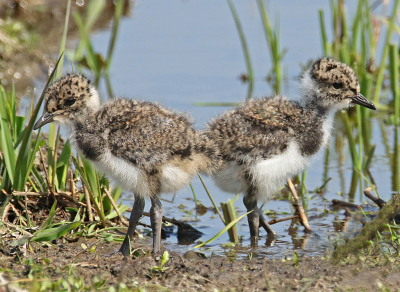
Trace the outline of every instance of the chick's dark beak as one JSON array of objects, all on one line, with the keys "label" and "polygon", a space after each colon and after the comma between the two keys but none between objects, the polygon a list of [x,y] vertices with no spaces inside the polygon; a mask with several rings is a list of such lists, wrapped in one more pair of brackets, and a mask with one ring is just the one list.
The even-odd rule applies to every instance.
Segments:
[{"label": "chick's dark beak", "polygon": [[376,108],[374,104],[367,99],[361,94],[360,93],[353,97],[351,102],[365,107],[374,110],[376,110]]},{"label": "chick's dark beak", "polygon": [[35,130],[36,130],[48,123],[52,122],[54,120],[55,114],[47,112],[40,118],[39,119],[35,124],[33,128]]}]

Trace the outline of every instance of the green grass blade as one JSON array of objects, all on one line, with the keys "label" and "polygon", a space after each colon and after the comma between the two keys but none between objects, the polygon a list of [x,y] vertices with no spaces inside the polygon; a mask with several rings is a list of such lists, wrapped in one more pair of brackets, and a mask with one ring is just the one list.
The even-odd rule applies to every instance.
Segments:
[{"label": "green grass blade", "polygon": [[329,56],[327,39],[326,32],[325,24],[324,19],[324,14],[323,10],[319,10],[319,19],[321,32],[321,36],[323,52],[324,56]]},{"label": "green grass blade", "polygon": [[47,192],[48,190],[46,183],[40,174],[37,170],[36,168],[32,168],[32,172],[31,173],[35,182],[36,182],[36,186],[38,187],[40,192]]},{"label": "green grass blade", "polygon": [[90,41],[89,35],[84,26],[83,21],[81,17],[78,13],[74,13],[74,17],[80,33],[81,34],[81,38],[87,53],[87,61],[90,68],[94,73],[97,81],[100,76],[101,68],[96,54],[95,54]]},{"label": "green grass blade", "polygon": [[353,52],[353,54],[354,56],[357,52],[357,45],[359,33],[360,30],[359,29],[361,25],[363,19],[362,17],[362,13],[363,1],[361,0],[358,3],[356,16],[355,17],[353,22],[352,31],[352,44],[351,48]]},{"label": "green grass blade", "polygon": [[[60,139],[60,126],[56,124],[52,124],[50,128],[49,136],[48,141],[49,139],[48,148],[48,170],[50,181],[52,188],[52,192],[58,191],[59,188],[57,178],[57,161],[58,147]],[[52,126],[57,128],[57,132],[53,131],[52,130]]]},{"label": "green grass blade", "polygon": [[280,92],[282,78],[281,65],[281,60],[284,54],[280,52],[279,45],[279,31],[277,24],[275,32],[271,24],[270,18],[265,8],[263,0],[258,0],[257,2],[261,16],[262,20],[263,27],[267,43],[269,48],[272,61],[274,65],[273,70],[273,74],[275,78],[273,86],[274,88],[275,94],[279,94]]},{"label": "green grass blade", "polygon": [[234,220],[228,224],[220,231],[214,236],[210,239],[194,247],[195,248],[199,248],[205,245],[210,243],[219,237],[233,226],[244,217],[254,211],[250,211],[239,217]]},{"label": "green grass blade", "polygon": [[394,6],[392,15],[390,19],[386,35],[382,56],[378,73],[376,81],[376,85],[374,98],[374,102],[378,103],[384,77],[384,73],[386,68],[385,62],[387,61],[387,53],[388,55],[390,41],[393,29],[395,25],[396,16],[398,11],[397,9],[398,9],[399,0],[396,0]]},{"label": "green grass blade", "polygon": [[343,112],[341,115],[342,119],[343,119],[346,131],[346,135],[348,139],[350,150],[351,155],[353,163],[353,166],[355,167],[360,164],[359,163],[360,158],[358,153],[357,151],[356,142],[352,134],[352,127],[351,127],[349,118],[347,112]]},{"label": "green grass blade", "polygon": [[209,192],[208,189],[205,184],[200,174],[198,174],[198,176],[204,188],[212,203],[215,209],[219,215],[223,223],[225,224],[225,222],[224,218],[221,213],[212,196]]},{"label": "green grass blade", "polygon": [[[118,213],[116,211],[112,211],[111,213],[104,217],[107,219],[110,220],[118,216]],[[129,209],[129,207],[125,205],[121,205],[123,206],[119,206],[118,209],[119,210],[121,214],[127,210]]]},{"label": "green grass blade", "polygon": [[6,167],[11,184],[14,184],[16,163],[17,159],[13,144],[12,134],[10,130],[9,123],[7,120],[7,116],[4,116],[4,110],[0,110],[0,147],[3,154],[5,167]]},{"label": "green grass blade", "polygon": [[[221,205],[221,209],[222,209],[225,220],[225,224],[229,224],[231,222],[235,219],[236,219],[236,213],[232,202],[229,198],[227,202],[228,203],[220,203]],[[229,237],[232,243],[233,242],[238,242],[239,238],[238,239],[237,227],[238,226],[234,225],[228,230]]]},{"label": "green grass blade", "polygon": [[[104,9],[105,5],[105,0],[97,0],[95,1],[91,1],[88,3],[86,11],[87,11],[84,28],[87,33],[88,34],[98,18],[101,14]],[[81,40],[75,53],[75,57],[73,57],[77,60],[81,60],[83,56],[82,56],[85,45],[83,40]]]},{"label": "green grass blade", "polygon": [[399,81],[399,53],[397,43],[393,43],[395,44],[390,45],[390,63],[389,61],[390,67],[390,72],[391,88],[393,96],[394,104],[394,122],[397,127],[399,124],[399,114],[400,106],[399,102],[400,98]]},{"label": "green grass blade", "polygon": [[113,198],[115,202],[119,199],[122,193],[122,191],[121,187],[116,187],[112,190],[112,194],[111,192]]},{"label": "green grass blade", "polygon": [[[62,54],[65,50],[65,47],[67,35],[68,26],[70,14],[71,0],[68,0],[67,4],[65,20],[62,38],[61,39],[60,49],[59,54],[62,55]],[[56,76],[58,79],[61,75],[62,73],[63,63],[63,58],[64,60],[63,56],[60,62],[60,66],[57,67],[57,72]]]},{"label": "green grass blade", "polygon": [[58,188],[65,190],[66,182],[70,163],[70,158],[72,154],[72,148],[70,143],[69,140],[67,140],[60,155],[60,156],[57,161],[57,165],[56,170],[57,168],[57,174]]},{"label": "green grass blade", "polygon": [[113,53],[116,39],[119,25],[120,19],[122,15],[124,3],[124,0],[118,0],[115,7],[115,14],[113,23],[111,41],[110,40],[107,56],[105,75],[108,76],[112,58]]},{"label": "green grass blade", "polygon": [[88,182],[89,183],[94,196],[98,199],[98,202],[101,202],[101,192],[100,187],[99,176],[97,172],[90,161],[82,157],[81,158],[84,172]]},{"label": "green grass blade", "polygon": [[73,157],[72,157],[75,167],[79,174],[83,183],[88,190],[90,198],[94,208],[96,211],[103,225],[105,226],[106,220],[103,209],[101,208],[97,199],[93,194],[93,191],[90,184],[88,180],[84,169],[82,169],[77,159]]},{"label": "green grass blade", "polygon": [[34,236],[38,235],[39,234],[45,229],[49,226],[50,226],[55,215],[56,208],[57,204],[57,201],[55,201],[52,206],[52,208],[51,208],[47,219],[42,223],[40,227],[33,235]]},{"label": "green grass blade", "polygon": [[[29,162],[36,153],[30,152],[29,151],[31,144],[31,135],[33,128],[35,122],[38,116],[39,111],[43,102],[44,96],[45,96],[45,92],[49,84],[53,77],[63,55],[61,54],[55,66],[55,68],[50,75],[47,81],[43,91],[34,110],[31,115],[29,122],[27,126],[24,130],[24,133],[21,144],[15,167],[15,173],[18,174],[17,179],[21,181],[17,181],[16,185],[20,187],[17,190],[24,190],[20,188],[26,184],[22,180],[28,176],[31,170],[33,164],[30,166]],[[40,129],[37,134],[40,135]],[[30,153],[27,155],[28,151]]]},{"label": "green grass blade", "polygon": [[47,241],[51,241],[59,238],[65,235],[74,229],[80,226],[82,222],[75,222],[71,223],[68,223],[59,227],[46,229],[41,232],[37,235],[32,238],[31,241],[38,242]]},{"label": "green grass blade", "polygon": [[106,3],[105,0],[97,0],[95,1],[90,1],[88,4],[86,11],[87,11],[85,27],[86,31],[89,32],[103,11]]},{"label": "green grass blade", "polygon": [[361,168],[365,169],[363,170],[368,169],[368,168],[370,164],[375,151],[376,146],[374,145],[372,145],[369,149],[369,150],[364,158],[363,165],[363,167]]},{"label": "green grass blade", "polygon": [[[228,4],[235,22],[236,27],[238,32],[241,43],[246,65],[248,76],[249,83],[253,84],[254,82],[254,75],[250,56],[245,36],[236,10],[231,0],[228,0]],[[252,91],[249,90],[247,97],[247,100],[251,98]],[[252,89],[252,85],[250,88]]]},{"label": "green grass blade", "polygon": [[359,106],[356,107],[357,116],[357,120],[358,136],[358,144],[359,150],[358,148],[359,158],[356,165],[356,168],[359,170],[363,169],[362,168],[362,155],[364,147],[364,143],[363,130],[362,116],[361,107]]},{"label": "green grass blade", "polygon": [[12,125],[13,141],[15,141],[17,140],[18,131],[17,133],[17,124],[16,126],[17,120],[16,122],[17,116],[16,101],[15,86],[13,82],[12,86],[12,90],[11,95],[9,100],[10,108],[10,116],[9,114],[10,122],[11,127]]}]

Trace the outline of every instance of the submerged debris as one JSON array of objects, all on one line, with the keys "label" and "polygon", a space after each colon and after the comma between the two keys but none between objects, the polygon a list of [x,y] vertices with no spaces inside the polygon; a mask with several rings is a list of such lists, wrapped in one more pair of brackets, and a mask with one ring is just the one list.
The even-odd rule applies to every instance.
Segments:
[{"label": "submerged debris", "polygon": [[[338,261],[343,258],[349,254],[353,253],[362,248],[366,248],[370,245],[370,241],[376,237],[378,231],[380,232],[386,228],[385,225],[389,223],[399,214],[400,210],[400,194],[398,193],[393,195],[392,199],[390,201],[383,205],[377,217],[371,221],[365,224],[360,234],[356,237],[351,239],[346,243],[337,247],[333,253],[332,257],[334,261]],[[370,192],[369,188],[366,190]]]}]

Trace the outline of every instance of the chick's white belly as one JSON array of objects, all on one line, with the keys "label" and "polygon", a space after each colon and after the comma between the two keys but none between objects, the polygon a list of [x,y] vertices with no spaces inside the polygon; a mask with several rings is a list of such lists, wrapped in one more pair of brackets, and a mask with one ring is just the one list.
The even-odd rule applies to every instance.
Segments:
[{"label": "chick's white belly", "polygon": [[131,191],[135,193],[144,197],[151,197],[151,192],[149,184],[146,173],[142,170],[121,158],[112,155],[110,151],[106,151],[102,156],[100,160],[96,161],[92,161],[93,165],[101,172],[106,174],[116,181],[117,185],[121,186],[123,189]]},{"label": "chick's white belly", "polygon": [[184,171],[178,167],[173,165],[167,165],[169,164],[165,165],[161,168],[161,177],[160,181],[161,189],[161,193],[171,193],[179,190],[183,188],[188,184],[189,184],[191,179],[192,175]]},{"label": "chick's white belly", "polygon": [[[232,193],[243,193],[247,191],[251,184],[254,188],[255,194],[258,200],[263,201],[267,201],[271,199],[279,188],[286,183],[286,180],[292,176],[303,170],[308,163],[308,159],[306,157],[302,156],[295,142],[291,142],[286,150],[281,154],[268,159],[261,159],[250,165],[240,165],[236,162],[226,162],[224,166],[213,176],[216,185],[224,191]],[[248,173],[248,179],[246,179],[246,173]]]},{"label": "chick's white belly", "polygon": [[220,169],[212,176],[214,183],[222,190],[229,193],[244,193],[249,188],[249,184],[245,177],[247,166],[239,164],[235,161],[230,161],[224,163]]},{"label": "chick's white belly", "polygon": [[[102,155],[101,159],[97,161],[92,161],[95,167],[100,171],[108,175],[116,181],[117,185],[121,186],[123,189],[131,191],[136,195],[149,198],[153,195],[149,184],[148,175],[146,172],[123,159],[112,155],[110,151],[108,151]],[[160,193],[169,193],[177,191],[181,189],[189,183],[191,178],[191,175],[185,172],[178,167],[167,164],[161,167],[160,186]]]}]

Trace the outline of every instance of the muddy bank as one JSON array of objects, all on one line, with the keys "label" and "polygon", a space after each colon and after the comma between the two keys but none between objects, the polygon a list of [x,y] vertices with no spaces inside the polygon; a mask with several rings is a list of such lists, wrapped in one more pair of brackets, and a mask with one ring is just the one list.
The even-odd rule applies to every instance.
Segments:
[{"label": "muddy bank", "polygon": [[[43,246],[34,242],[32,251],[25,251],[26,255],[22,254],[22,249],[17,250],[2,243],[0,253],[0,268],[3,272],[3,277],[9,281],[16,281],[27,278],[28,274],[35,275],[39,279],[43,277],[54,279],[74,277],[83,281],[89,285],[97,280],[105,280],[104,286],[117,286],[121,283],[126,283],[127,287],[138,288],[144,288],[148,291],[159,291],[164,289],[172,291],[211,291],[215,289],[222,291],[299,291],[305,288],[308,291],[342,291],[350,289],[368,291],[376,291],[384,287],[395,290],[400,286],[400,263],[398,259],[382,256],[354,257],[342,260],[341,264],[333,265],[329,259],[302,257],[296,266],[292,258],[285,261],[267,259],[232,260],[226,257],[216,256],[206,257],[199,255],[193,251],[189,251],[183,254],[170,251],[168,262],[160,269],[161,260],[150,254],[150,238],[145,238],[134,244],[135,251],[133,256],[124,259],[122,255],[115,253],[121,244],[115,242],[107,243],[102,240],[80,238],[78,242],[72,243],[58,242],[51,246]],[[97,242],[96,249],[90,252],[84,250],[82,243],[88,246]],[[32,283],[28,281],[24,286],[28,289]],[[14,271],[14,273],[4,273],[4,271]]]}]

